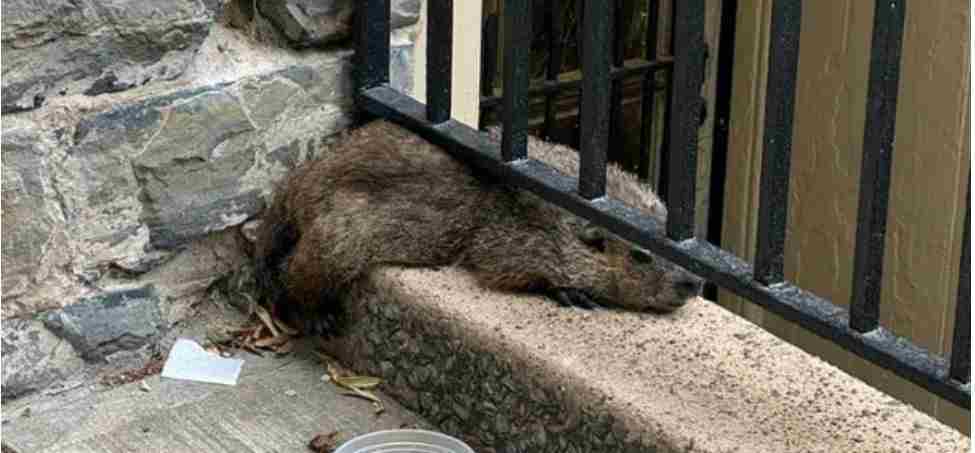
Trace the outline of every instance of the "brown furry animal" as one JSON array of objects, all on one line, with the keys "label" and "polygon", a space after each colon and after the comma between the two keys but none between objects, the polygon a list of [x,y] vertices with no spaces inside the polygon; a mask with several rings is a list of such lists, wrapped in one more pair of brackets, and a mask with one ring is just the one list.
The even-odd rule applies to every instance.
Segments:
[{"label": "brown furry animal", "polygon": [[[561,304],[593,308],[597,302],[634,310],[672,311],[700,293],[702,280],[687,271],[587,224],[583,220],[528,193],[511,189],[475,176],[468,167],[411,132],[389,122],[376,121],[348,133],[320,159],[303,164],[285,179],[264,217],[255,248],[255,268],[261,293],[280,315],[311,333],[322,333],[330,329],[342,298],[370,269],[383,265],[429,266],[456,265],[469,270],[484,287],[504,291],[531,291],[547,294]],[[607,194],[663,221],[667,211],[656,195],[634,177],[611,164],[607,177]],[[529,138],[529,154],[566,174],[575,174],[579,156],[571,149]]]}]

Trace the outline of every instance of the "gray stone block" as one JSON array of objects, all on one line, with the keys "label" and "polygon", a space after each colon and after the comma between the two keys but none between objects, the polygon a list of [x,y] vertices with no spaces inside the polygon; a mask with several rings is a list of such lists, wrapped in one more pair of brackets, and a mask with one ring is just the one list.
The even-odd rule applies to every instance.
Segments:
[{"label": "gray stone block", "polygon": [[[3,318],[21,317],[71,304],[99,288],[153,284],[166,299],[181,298],[163,311],[167,322],[186,313],[181,304],[188,304],[214,280],[224,277],[232,266],[192,265],[167,266],[171,263],[195,262],[197,250],[210,250],[201,242],[221,231],[228,231],[259,214],[272,187],[291,168],[322,153],[330,137],[351,125],[356,115],[352,95],[352,51],[343,48],[296,53],[253,43],[217,25],[181,84],[153,84],[124,93],[92,99],[84,96],[67,97],[29,114],[3,115],[3,229]],[[393,84],[408,89],[412,71],[412,46],[406,33],[396,32],[391,51]],[[187,271],[172,278],[165,276],[177,266]],[[17,22],[16,17],[4,15],[3,20]]]},{"label": "gray stone block", "polygon": [[250,137],[244,134],[256,130],[237,100],[223,91],[215,91],[195,96],[168,109],[167,118],[141,153],[133,159],[134,175],[141,189],[140,197],[144,208],[144,219],[150,230],[150,241],[154,247],[171,247],[191,238],[241,223],[263,207],[259,191],[243,189],[241,179],[254,164],[255,148],[249,144]]},{"label": "gray stone block", "polygon": [[95,0],[80,2],[65,0],[11,0],[4,2],[2,41],[3,58],[2,113],[9,113],[38,107],[49,97],[70,94],[94,95],[124,90],[155,80],[168,80],[180,76],[206,36],[213,21],[215,2],[202,2],[198,0],[163,0],[151,2],[120,2],[108,0]]},{"label": "gray stone block", "polygon": [[[345,40],[351,36],[356,1],[351,0],[270,0],[258,2],[258,9],[286,38],[294,47],[309,47],[320,46]],[[395,29],[416,23],[419,17],[420,0],[393,0],[391,6],[391,28]]]},{"label": "gray stone block", "polygon": [[41,321],[26,319],[11,319],[3,322],[2,349],[2,372],[3,400],[7,401],[32,392],[44,389],[50,386],[69,384],[70,378],[79,372],[84,366],[84,362],[71,346],[47,330]]},{"label": "gray stone block", "polygon": [[149,343],[158,336],[163,325],[159,304],[159,298],[154,287],[148,286],[139,288],[116,290],[88,298],[62,309],[49,312],[44,316],[44,324],[53,332],[70,343],[81,356],[90,361],[98,361],[118,351],[135,350]]},{"label": "gray stone block", "polygon": [[36,129],[14,127],[3,131],[1,144],[3,159],[2,199],[4,212],[2,218],[3,237],[2,248],[3,279],[2,286],[4,296],[15,296],[29,290],[45,255],[45,251],[58,231],[64,227],[64,221],[60,207],[58,195],[51,185],[48,157],[50,150],[41,133]]}]

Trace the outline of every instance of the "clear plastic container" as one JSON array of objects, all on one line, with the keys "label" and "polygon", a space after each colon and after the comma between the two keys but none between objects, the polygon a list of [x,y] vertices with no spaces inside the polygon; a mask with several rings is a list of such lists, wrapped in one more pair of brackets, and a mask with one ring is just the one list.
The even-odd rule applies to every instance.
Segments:
[{"label": "clear plastic container", "polygon": [[341,445],[334,453],[475,453],[470,447],[461,441],[445,434],[431,431],[401,429],[403,430],[393,430],[379,431],[355,437]]}]

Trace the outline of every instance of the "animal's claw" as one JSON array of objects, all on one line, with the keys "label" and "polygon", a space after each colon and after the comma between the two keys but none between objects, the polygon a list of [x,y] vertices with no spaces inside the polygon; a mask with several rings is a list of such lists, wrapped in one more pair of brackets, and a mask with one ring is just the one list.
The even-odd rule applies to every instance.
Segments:
[{"label": "animal's claw", "polygon": [[322,306],[312,307],[289,305],[285,305],[281,310],[285,315],[284,321],[293,325],[299,329],[302,335],[309,336],[316,336],[329,337],[335,334],[338,327],[338,315],[334,312],[334,308],[327,308],[328,304],[322,304]]},{"label": "animal's claw", "polygon": [[596,303],[588,293],[584,290],[576,288],[555,288],[552,292],[551,296],[559,305],[569,307],[576,307],[588,310],[600,309],[603,308],[600,304]]}]

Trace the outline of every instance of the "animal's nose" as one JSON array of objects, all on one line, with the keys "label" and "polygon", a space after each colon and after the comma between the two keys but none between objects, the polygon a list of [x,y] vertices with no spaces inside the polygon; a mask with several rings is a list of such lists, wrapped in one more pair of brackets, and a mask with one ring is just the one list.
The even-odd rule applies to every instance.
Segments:
[{"label": "animal's nose", "polygon": [[675,282],[675,288],[678,294],[688,298],[700,295],[703,285],[703,280],[695,276],[688,275]]}]

